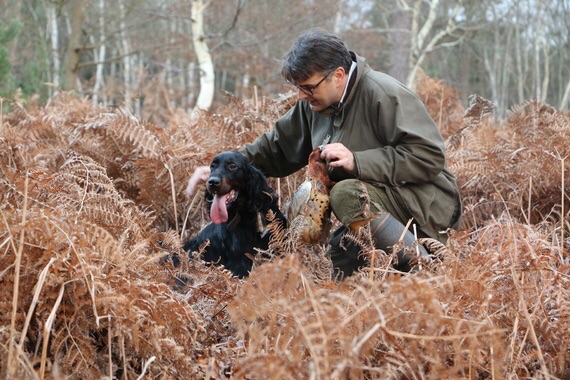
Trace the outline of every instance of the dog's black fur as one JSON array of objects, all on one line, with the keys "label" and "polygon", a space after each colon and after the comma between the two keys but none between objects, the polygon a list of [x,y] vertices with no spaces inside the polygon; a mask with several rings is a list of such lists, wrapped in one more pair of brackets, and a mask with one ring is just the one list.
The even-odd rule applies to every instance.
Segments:
[{"label": "dog's black fur", "polygon": [[[257,169],[249,163],[245,156],[236,151],[228,151],[221,153],[214,157],[210,165],[211,172],[207,181],[205,196],[210,205],[211,216],[214,208],[223,206],[216,206],[214,202],[225,202],[227,209],[227,220],[217,224],[213,221],[207,225],[194,237],[185,242],[184,248],[192,257],[192,252],[196,252],[205,241],[209,240],[209,244],[203,254],[202,259],[209,263],[222,265],[240,278],[247,276],[252,268],[252,260],[246,254],[256,255],[255,248],[267,250],[270,236],[259,232],[258,223],[258,213],[265,218],[270,210],[274,212],[276,221],[285,227],[286,219],[278,207],[277,196],[269,185],[265,176]],[[226,200],[225,194],[230,194]]]}]

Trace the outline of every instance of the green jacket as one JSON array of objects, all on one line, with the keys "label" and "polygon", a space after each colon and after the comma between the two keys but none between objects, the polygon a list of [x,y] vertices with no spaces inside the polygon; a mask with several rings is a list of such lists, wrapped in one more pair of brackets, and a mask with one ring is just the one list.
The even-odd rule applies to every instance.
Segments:
[{"label": "green jacket", "polygon": [[[383,73],[372,70],[363,58],[352,53],[357,63],[356,78],[344,103],[337,110],[329,109],[319,113],[313,112],[306,100],[301,100],[276,122],[274,129],[258,137],[254,142],[243,147],[242,152],[257,167],[270,177],[285,177],[304,167],[313,148],[322,144],[326,135],[332,131],[330,142],[340,142],[353,152],[357,169],[356,178],[385,188],[393,202],[408,217],[413,217],[424,233],[443,242],[446,238],[438,233],[450,227],[458,228],[461,209],[459,193],[455,178],[446,168],[444,141],[436,125],[427,112],[423,103],[416,95],[395,79]],[[334,181],[353,176],[349,175],[340,170],[329,173]]]}]

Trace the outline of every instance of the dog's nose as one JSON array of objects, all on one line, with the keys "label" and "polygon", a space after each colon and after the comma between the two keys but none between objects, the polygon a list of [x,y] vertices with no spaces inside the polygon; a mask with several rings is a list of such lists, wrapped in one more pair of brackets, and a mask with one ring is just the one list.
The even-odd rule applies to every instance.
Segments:
[{"label": "dog's nose", "polygon": [[208,180],[208,186],[212,188],[217,188],[219,187],[221,182],[219,178],[215,177],[210,177]]}]

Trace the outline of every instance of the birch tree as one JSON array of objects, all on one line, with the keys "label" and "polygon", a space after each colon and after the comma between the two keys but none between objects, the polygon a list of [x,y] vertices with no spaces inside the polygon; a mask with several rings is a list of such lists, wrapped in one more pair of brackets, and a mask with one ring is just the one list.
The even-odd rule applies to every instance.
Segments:
[{"label": "birch tree", "polygon": [[520,22],[521,16],[520,8],[517,6],[515,14],[515,37],[515,54],[516,74],[519,79],[516,85],[516,91],[518,98],[518,102],[521,103],[524,101],[524,80],[522,80],[526,75],[524,67],[523,50],[522,46]]},{"label": "birch tree", "polygon": [[[512,46],[513,34],[516,39],[516,29],[512,28],[510,24],[505,24],[504,19],[505,10],[499,10],[495,7],[488,7],[487,11],[492,19],[489,30],[489,41],[482,45],[482,59],[489,83],[488,87],[491,94],[490,98],[497,107],[499,114],[502,114],[507,107],[509,84],[513,74],[517,72],[522,72],[519,64],[515,65],[517,70],[511,71],[512,54],[512,50],[506,47]],[[518,45],[515,41],[515,52]]]},{"label": "birch tree", "polygon": [[60,76],[61,65],[59,53],[59,36],[57,20],[57,15],[56,11],[55,4],[48,3],[46,7],[46,12],[47,24],[49,32],[50,48],[51,71],[50,73],[51,81],[56,87],[60,87],[61,83]]},{"label": "birch tree", "polygon": [[438,49],[451,48],[461,43],[468,28],[463,22],[458,22],[461,14],[464,10],[463,0],[452,2],[440,2],[440,0],[394,0],[393,5],[377,5],[377,9],[382,14],[388,14],[387,20],[385,16],[378,17],[385,20],[385,28],[371,28],[374,32],[386,34],[390,41],[390,51],[389,56],[390,68],[388,73],[413,88],[420,68],[425,62],[429,55]]},{"label": "birch tree", "polygon": [[118,0],[120,17],[119,50],[121,52],[123,67],[124,98],[125,105],[129,108],[132,108],[132,99],[131,90],[132,65],[130,53],[130,45],[128,37],[126,33],[126,16],[124,0]]},{"label": "birch tree", "polygon": [[[99,27],[100,31],[99,46],[98,52],[95,53],[96,69],[95,82],[93,90],[93,104],[96,105],[99,103],[99,94],[104,83],[103,71],[104,67],[104,62],[106,58],[105,25],[105,0],[99,0],[98,5],[100,13],[99,18]],[[92,41],[93,44],[96,41]]]},{"label": "birch tree", "polygon": [[570,88],[570,79],[567,84],[562,98],[560,102],[559,108],[562,109],[567,109],[569,108]]},{"label": "birch tree", "polygon": [[[461,42],[462,38],[462,33],[456,34],[464,29],[456,23],[458,15],[463,8],[463,0],[457,1],[453,7],[447,13],[447,21],[445,27],[439,30],[434,30],[438,14],[439,0],[432,0],[428,2],[428,10],[426,19],[422,22],[420,16],[424,13],[421,8],[424,1],[416,0],[411,7],[406,0],[402,0],[400,3],[403,9],[411,11],[412,15],[411,38],[411,54],[409,64],[410,71],[406,81],[407,86],[413,88],[415,83],[418,71],[429,53],[433,52],[436,48],[450,47],[454,46]],[[442,42],[446,37],[451,37],[448,41]]]},{"label": "birch tree", "polygon": [[204,34],[204,12],[207,5],[201,0],[192,0],[192,38],[194,50],[197,58],[200,75],[200,91],[195,106],[195,110],[201,109],[208,110],[212,104],[214,96],[214,66],[212,60]]},{"label": "birch tree", "polygon": [[78,75],[79,63],[81,58],[82,46],[82,26],[84,22],[86,3],[82,0],[68,0],[70,7],[70,12],[68,16],[69,24],[69,42],[66,54],[64,70],[64,81],[63,86],[64,90],[69,91],[76,89]]},{"label": "birch tree", "polygon": [[[545,43],[544,39],[544,35],[542,13],[542,2],[538,1],[535,8],[536,14],[534,25],[537,36],[534,46],[534,79],[535,95],[536,99],[541,101],[545,98],[546,94],[544,92],[545,87],[542,80],[541,67],[541,54],[543,47]],[[547,67],[547,63],[545,61],[545,68]]]},{"label": "birch tree", "polygon": [[[284,91],[275,65],[297,33],[312,27],[322,27],[336,32],[375,68],[385,71],[412,86],[421,67],[430,75],[457,87],[463,99],[476,92],[498,103],[498,115],[504,115],[507,108],[534,98],[566,110],[570,98],[570,69],[568,65],[570,41],[570,0],[544,2],[539,0],[488,0],[484,2],[443,0],[290,0],[286,2],[188,0],[170,0],[157,2],[142,0],[59,0],[23,1],[11,0],[0,2],[0,14],[7,20],[19,20],[23,26],[15,41],[8,45],[6,70],[10,71],[0,85],[6,94],[19,87],[27,97],[37,93],[51,97],[55,89],[72,90],[83,96],[93,96],[93,103],[136,101],[132,108],[169,98],[169,107],[188,106],[188,113],[193,109],[210,109],[215,99],[214,86],[232,92],[237,96],[248,97],[258,90],[260,94],[272,96]],[[165,87],[156,94],[155,80]]]}]

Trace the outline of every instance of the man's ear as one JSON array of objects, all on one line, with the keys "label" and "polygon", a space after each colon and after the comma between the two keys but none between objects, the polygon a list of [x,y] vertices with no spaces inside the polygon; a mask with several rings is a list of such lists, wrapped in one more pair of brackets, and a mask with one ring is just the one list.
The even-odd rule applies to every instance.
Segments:
[{"label": "man's ear", "polygon": [[347,74],[344,69],[343,67],[340,67],[336,68],[332,75],[335,81],[335,84],[340,85],[342,85],[344,82],[345,78]]}]

